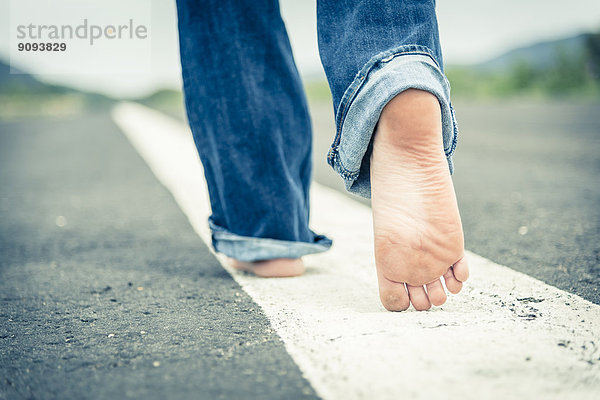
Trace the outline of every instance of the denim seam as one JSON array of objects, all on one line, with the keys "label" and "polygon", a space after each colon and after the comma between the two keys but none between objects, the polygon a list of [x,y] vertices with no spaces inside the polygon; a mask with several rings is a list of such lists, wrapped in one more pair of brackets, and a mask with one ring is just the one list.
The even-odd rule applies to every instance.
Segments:
[{"label": "denim seam", "polygon": [[318,235],[313,233],[314,237],[312,242],[291,241],[269,238],[242,236],[233,233],[216,224],[209,218],[208,222],[211,232],[211,236],[213,247],[216,251],[237,259],[241,261],[253,261],[274,258],[295,258],[328,250],[332,244],[332,240],[322,235]]},{"label": "denim seam", "polygon": [[[449,107],[450,109],[453,126],[453,136],[451,144],[449,149],[448,150],[444,149],[446,158],[447,157],[449,157],[453,155],[455,151],[457,144],[459,132],[458,128],[454,109],[449,99]],[[449,81],[448,84],[449,86]]]},{"label": "denim seam", "polygon": [[[397,57],[409,55],[420,55],[429,57],[441,73],[441,69],[431,52],[427,47],[419,45],[404,45],[378,54],[370,59],[357,74],[351,84],[346,90],[340,102],[336,118],[337,124],[336,136],[328,154],[328,162],[345,180],[355,180],[360,173],[360,167],[356,170],[350,170],[345,167],[339,154],[339,148],[343,124],[346,115],[356,96],[366,81],[369,75],[379,64],[383,62],[387,63]],[[449,147],[444,149],[445,156],[449,157],[453,154],[457,141],[457,129],[454,116],[454,111],[451,105],[450,106],[453,122],[453,136],[452,141]],[[449,85],[449,83],[444,75],[445,82]]]}]

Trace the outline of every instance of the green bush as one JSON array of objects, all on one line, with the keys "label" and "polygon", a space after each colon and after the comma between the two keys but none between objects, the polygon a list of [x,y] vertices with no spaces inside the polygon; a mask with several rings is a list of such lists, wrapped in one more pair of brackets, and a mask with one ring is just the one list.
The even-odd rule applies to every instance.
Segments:
[{"label": "green bush", "polygon": [[510,67],[498,72],[493,73],[480,71],[477,67],[450,67],[445,71],[451,84],[453,96],[474,98],[485,97],[527,96],[577,96],[589,98],[600,98],[600,34],[586,36],[585,44],[580,51],[575,51],[556,46],[554,60],[546,66],[537,67],[524,60],[517,60]]}]

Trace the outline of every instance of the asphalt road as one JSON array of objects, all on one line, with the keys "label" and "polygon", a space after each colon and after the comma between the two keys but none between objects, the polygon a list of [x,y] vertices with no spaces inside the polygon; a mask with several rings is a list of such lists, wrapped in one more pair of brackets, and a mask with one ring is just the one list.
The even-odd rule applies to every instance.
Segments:
[{"label": "asphalt road", "polygon": [[[192,229],[173,199],[105,113],[60,119],[45,119],[0,123],[0,398],[169,398],[316,398],[262,312],[221,267]],[[600,304],[599,230],[600,117],[598,104],[538,103],[455,104],[461,129],[454,176],[465,229],[467,248],[486,257]],[[323,104],[312,107],[315,130],[315,180],[340,189],[341,183],[324,161],[333,131],[331,106]]]},{"label": "asphalt road", "polygon": [[[580,104],[564,101],[544,102],[499,101],[491,103],[455,103],[459,127],[459,140],[454,159],[455,165],[454,181],[464,227],[466,248],[474,252],[600,305],[600,103]],[[333,113],[329,104],[314,104],[311,109],[314,128],[314,180],[343,192],[343,185],[324,160],[334,132]]]},{"label": "asphalt road", "polygon": [[168,191],[158,183],[152,172],[105,113],[63,119],[46,119],[0,124],[0,399],[99,399],[132,398],[158,399],[173,398],[215,399],[256,398],[316,398],[262,312],[221,267],[191,227]]}]

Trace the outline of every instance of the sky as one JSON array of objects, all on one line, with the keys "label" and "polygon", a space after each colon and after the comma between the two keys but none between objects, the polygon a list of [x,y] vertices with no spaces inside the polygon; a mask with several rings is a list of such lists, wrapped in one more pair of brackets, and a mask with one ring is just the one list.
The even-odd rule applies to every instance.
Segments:
[{"label": "sky", "polygon": [[[572,36],[585,31],[600,31],[600,6],[597,0],[571,0],[567,2],[555,0],[437,0],[437,13],[445,64],[466,64],[484,61],[516,47],[522,47],[536,42]],[[106,12],[121,16],[133,13],[135,2],[142,2],[150,7],[150,41],[151,51],[143,54],[149,58],[150,67],[134,72],[96,71],[82,65],[77,73],[77,63],[66,71],[48,74],[48,68],[39,62],[16,66],[34,73],[44,80],[117,96],[137,96],[147,94],[161,87],[181,88],[175,4],[175,0],[121,0],[117,2],[105,0],[76,0],[80,3],[88,1],[97,7],[104,7]],[[304,77],[323,75],[318,54],[316,32],[316,0],[280,0],[282,15],[286,24],[299,70]],[[0,24],[3,28],[0,37],[0,57],[8,62],[10,48],[10,19],[11,2],[22,4],[22,0],[0,0]],[[46,14],[44,18],[50,24],[58,18],[80,20],[81,16],[76,9],[59,11],[56,16]],[[112,60],[108,56],[103,62],[115,64],[119,62],[117,56]],[[31,3],[48,4],[47,0],[26,0]],[[53,0],[53,5],[74,0]]]}]

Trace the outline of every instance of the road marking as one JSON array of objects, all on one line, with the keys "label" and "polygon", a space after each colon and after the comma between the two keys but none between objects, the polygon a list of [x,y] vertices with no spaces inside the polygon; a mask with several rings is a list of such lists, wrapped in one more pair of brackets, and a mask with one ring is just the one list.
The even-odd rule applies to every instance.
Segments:
[{"label": "road marking", "polygon": [[[287,279],[261,279],[226,268],[233,277],[263,310],[284,342],[288,351],[320,396],[325,399],[481,399],[541,398],[556,399],[597,399],[600,392],[600,306],[469,252],[472,269],[469,281],[459,296],[451,296],[444,306],[428,312],[387,313],[379,303],[373,260],[371,218],[369,208],[339,193],[314,183],[312,187],[312,228],[334,237],[335,243],[329,252],[306,257],[307,273],[302,277]],[[206,222],[210,209],[203,173],[188,127],[158,112],[133,103],[122,103],[113,109],[113,118],[148,164],[159,180],[168,188],[198,234],[206,243],[210,243],[210,232]]]}]

